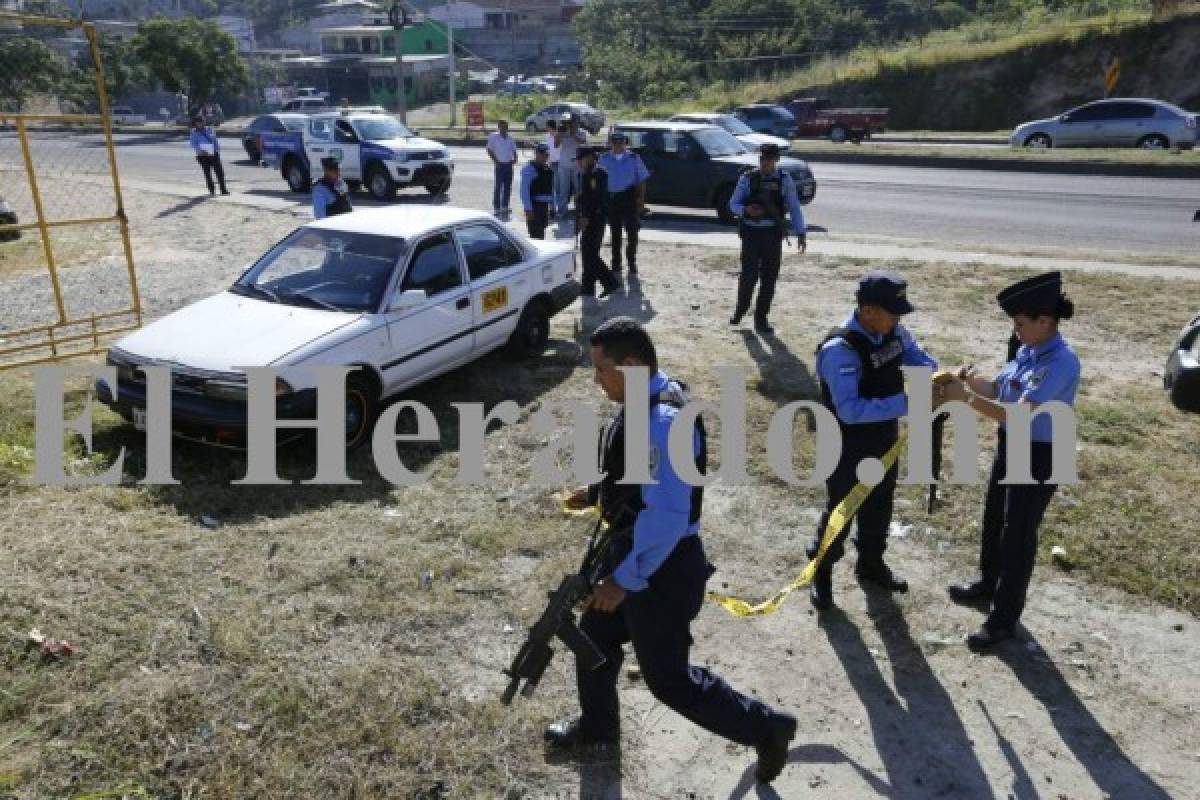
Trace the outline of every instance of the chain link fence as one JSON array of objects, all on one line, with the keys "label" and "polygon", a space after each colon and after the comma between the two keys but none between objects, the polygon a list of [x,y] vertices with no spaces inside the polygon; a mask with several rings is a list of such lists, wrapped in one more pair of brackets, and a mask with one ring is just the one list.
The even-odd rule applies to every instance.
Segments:
[{"label": "chain link fence", "polygon": [[0,13],[0,286],[0,370],[101,351],[112,335],[141,325],[141,310],[109,119],[109,107],[97,35],[92,25],[78,21]]}]

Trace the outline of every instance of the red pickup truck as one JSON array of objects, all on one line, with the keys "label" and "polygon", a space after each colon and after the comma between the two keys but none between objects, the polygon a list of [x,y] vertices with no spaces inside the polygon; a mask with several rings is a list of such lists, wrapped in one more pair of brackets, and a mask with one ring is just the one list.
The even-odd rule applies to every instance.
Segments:
[{"label": "red pickup truck", "polygon": [[856,141],[885,131],[887,127],[889,108],[823,108],[823,103],[814,98],[797,98],[784,104],[785,108],[795,116],[799,137],[827,137],[834,142]]}]

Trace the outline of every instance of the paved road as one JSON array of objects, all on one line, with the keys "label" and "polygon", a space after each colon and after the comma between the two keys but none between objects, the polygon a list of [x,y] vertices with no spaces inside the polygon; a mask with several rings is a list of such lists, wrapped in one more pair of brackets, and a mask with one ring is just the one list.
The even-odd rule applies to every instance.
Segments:
[{"label": "paved road", "polygon": [[[983,248],[1078,248],[1085,251],[1194,257],[1200,250],[1200,225],[1191,221],[1200,204],[1200,183],[1187,180],[1078,176],[822,163],[813,163],[819,186],[816,201],[805,209],[810,225],[837,237],[869,236],[894,237]],[[123,177],[139,186],[155,180],[204,188],[199,170],[182,139],[133,135],[119,137],[118,155]],[[480,148],[456,147],[450,149],[457,165],[451,200],[457,204],[484,209],[490,208],[491,169]],[[290,194],[276,171],[249,164],[235,139],[223,141],[231,190],[306,203],[306,197]],[[714,230],[711,212],[671,209],[646,224]],[[60,155],[67,163],[82,158],[81,150],[91,149],[91,158],[99,154],[96,143],[64,138],[41,143],[42,159]],[[401,192],[401,197],[424,198],[421,189]],[[0,138],[0,156],[11,154],[12,148]],[[369,199],[360,194],[355,204],[370,205]]]}]

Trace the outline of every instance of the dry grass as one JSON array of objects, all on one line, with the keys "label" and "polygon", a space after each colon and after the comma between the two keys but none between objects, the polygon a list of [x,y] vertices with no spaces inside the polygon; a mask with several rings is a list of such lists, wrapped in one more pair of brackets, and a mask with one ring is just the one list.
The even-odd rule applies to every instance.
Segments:
[{"label": "dry grass", "polygon": [[[222,452],[176,444],[175,469],[183,487],[139,487],[138,443],[117,417],[98,409],[96,443],[105,463],[86,460],[73,442],[73,470],[101,469],[122,446],[128,450],[126,483],[118,487],[64,490],[15,485],[33,441],[28,377],[13,376],[0,385],[0,506],[0,548],[6,555],[0,594],[0,797],[47,798],[116,789],[169,797],[539,797],[573,783],[574,773],[544,760],[539,726],[573,704],[569,657],[558,657],[536,697],[503,710],[496,701],[508,660],[550,585],[577,557],[582,529],[557,517],[545,489],[528,485],[528,463],[544,443],[521,424],[494,429],[487,438],[490,486],[455,487],[457,432],[451,401],[516,399],[527,414],[544,401],[598,397],[582,360],[576,317],[557,319],[553,350],[533,365],[490,358],[410,393],[437,414],[443,440],[402,450],[407,465],[433,469],[429,483],[398,490],[375,477],[366,453],[351,458],[355,487],[234,487],[242,460]],[[1053,503],[1043,529],[1043,548],[1064,542],[1084,577],[1195,613],[1200,610],[1200,557],[1194,547],[1196,422],[1170,409],[1154,377],[1180,322],[1200,307],[1200,285],[1073,274],[1067,280],[1081,312],[1066,330],[1083,358],[1081,485]],[[822,492],[790,488],[768,474],[762,450],[769,416],[785,402],[813,397],[811,348],[840,315],[862,266],[851,261],[789,258],[780,292],[777,343],[730,331],[722,322],[732,287],[733,255],[685,247],[645,247],[646,301],[621,308],[649,320],[665,367],[691,381],[698,396],[716,396],[715,366],[733,364],[747,368],[752,487],[719,487],[708,493],[706,539],[729,590],[757,595],[798,568]],[[940,265],[904,264],[921,312],[912,327],[943,361],[998,366],[1006,327],[990,298],[1017,273]],[[978,486],[947,489],[944,506],[926,520],[920,487],[905,487],[899,495],[899,516],[935,528],[952,557],[971,563],[981,496]],[[64,663],[42,664],[22,653],[21,638],[32,626],[73,641],[80,653]],[[296,479],[311,476],[311,452],[299,445],[281,453],[281,473]],[[800,424],[796,431],[798,471],[811,463],[812,441]],[[214,530],[197,523],[202,514],[221,520]],[[432,589],[418,588],[425,571],[435,573]]]}]

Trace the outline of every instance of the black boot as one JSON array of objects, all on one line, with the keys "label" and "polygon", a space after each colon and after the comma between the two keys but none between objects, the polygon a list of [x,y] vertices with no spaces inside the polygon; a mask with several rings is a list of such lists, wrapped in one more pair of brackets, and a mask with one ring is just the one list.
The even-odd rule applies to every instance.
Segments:
[{"label": "black boot", "polygon": [[608,745],[616,743],[619,739],[619,734],[608,736],[600,736],[585,730],[582,723],[582,717],[553,723],[544,730],[544,740],[553,748],[566,750],[601,745]]},{"label": "black boot", "polygon": [[978,632],[968,635],[966,642],[968,647],[972,652],[981,653],[989,651],[1001,642],[1014,637],[1014,630],[1010,628],[989,629],[985,624]]},{"label": "black boot", "polygon": [[994,591],[993,584],[980,578],[973,581],[954,584],[948,587],[948,594],[951,600],[957,604],[987,610],[990,604]]},{"label": "black boot", "polygon": [[880,556],[874,557],[860,557],[856,565],[855,574],[859,580],[874,584],[888,591],[904,593],[908,591],[908,584],[902,577],[895,575]]},{"label": "black boot", "polygon": [[826,566],[816,569],[810,589],[810,600],[814,608],[819,611],[826,611],[833,607],[832,586],[832,578],[831,569]]},{"label": "black boot", "polygon": [[754,327],[755,331],[761,334],[769,335],[774,333],[774,328],[770,325],[766,315],[755,314]]},{"label": "black boot", "polygon": [[797,721],[795,717],[785,712],[776,712],[769,721],[770,732],[763,742],[756,746],[758,758],[755,774],[758,781],[769,784],[779,775],[786,764],[790,741],[794,738],[797,728]]}]

